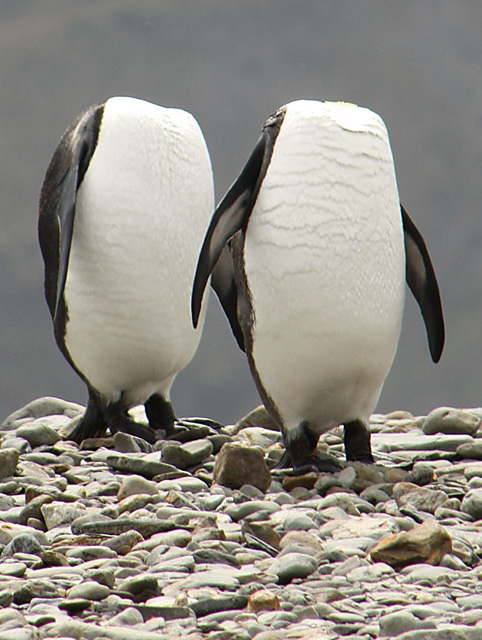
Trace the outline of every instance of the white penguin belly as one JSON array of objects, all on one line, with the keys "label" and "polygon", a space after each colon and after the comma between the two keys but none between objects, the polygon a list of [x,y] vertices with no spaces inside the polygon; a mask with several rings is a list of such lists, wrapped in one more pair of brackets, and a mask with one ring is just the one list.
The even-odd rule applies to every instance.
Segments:
[{"label": "white penguin belly", "polygon": [[403,309],[405,269],[404,245],[398,194],[387,132],[380,118],[368,110],[346,105],[299,102],[288,106],[272,159],[248,225],[245,247],[245,266],[255,317],[253,332],[253,357],[263,386],[276,405],[287,429],[305,420],[320,433],[336,425],[356,419],[368,419],[375,406],[396,351]]},{"label": "white penguin belly", "polygon": [[115,399],[123,392],[129,404],[144,402],[155,391],[167,397],[175,376],[192,358],[199,342],[203,317],[197,330],[193,329],[190,318],[190,295],[198,254],[213,208],[213,188],[210,161],[201,132],[193,117],[183,111],[166,109],[128,98],[115,98],[107,102],[97,147],[78,193],[71,255],[65,291],[68,313],[65,342],[75,364],[93,386],[103,394]]}]

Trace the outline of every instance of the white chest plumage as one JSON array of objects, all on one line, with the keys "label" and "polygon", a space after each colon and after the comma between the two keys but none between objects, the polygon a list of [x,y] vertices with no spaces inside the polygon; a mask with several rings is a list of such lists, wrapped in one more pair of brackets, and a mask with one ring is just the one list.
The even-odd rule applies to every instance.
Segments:
[{"label": "white chest plumage", "polygon": [[112,98],[106,103],[97,145],[77,195],[75,221],[65,296],[68,311],[65,344],[75,364],[99,392],[113,399],[120,391],[129,390],[131,403],[143,401],[156,391],[167,397],[174,377],[193,357],[201,332],[192,328],[189,314],[191,288],[197,258],[213,208],[213,184],[210,160],[202,134],[194,118],[184,111],[164,108],[131,98]]},{"label": "white chest plumage", "polygon": [[287,429],[305,420],[320,432],[357,418],[367,419],[375,405],[396,351],[404,302],[405,266],[404,242],[398,193],[387,131],[381,119],[371,111],[350,105],[300,101],[288,105],[271,160],[248,224],[244,251],[245,267],[255,318],[253,329],[253,358],[264,388],[276,405]]}]

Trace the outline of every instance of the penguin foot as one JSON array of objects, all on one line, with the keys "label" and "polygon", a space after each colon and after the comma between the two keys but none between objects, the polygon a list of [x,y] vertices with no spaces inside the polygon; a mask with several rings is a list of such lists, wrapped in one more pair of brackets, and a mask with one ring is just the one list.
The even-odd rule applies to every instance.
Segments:
[{"label": "penguin foot", "polygon": [[109,427],[112,434],[119,432],[121,432],[144,439],[146,441],[151,444],[154,444],[159,437],[155,430],[148,426],[136,422],[127,416],[120,415],[122,416],[115,416],[109,420]]},{"label": "penguin foot", "polygon": [[370,432],[365,423],[360,420],[355,420],[344,425],[344,441],[346,461],[356,461],[368,463],[375,463],[371,448],[371,437]]},{"label": "penguin foot", "polygon": [[312,472],[319,472],[334,473],[338,472],[343,468],[333,456],[326,454],[326,457],[321,454],[311,454],[307,459],[300,461],[295,465],[293,467],[293,475],[303,475]]},{"label": "penguin foot", "polygon": [[84,440],[91,438],[101,438],[104,436],[108,426],[104,414],[104,406],[99,395],[93,390],[89,388],[89,396],[86,410],[80,421],[67,438],[79,444]]},{"label": "penguin foot", "polygon": [[293,475],[302,475],[309,472],[327,472],[331,473],[340,471],[341,467],[335,457],[328,454],[318,453],[314,454],[318,440],[318,436],[311,431],[308,422],[302,422],[296,427],[284,431],[283,434],[286,451],[274,469],[293,467]]}]

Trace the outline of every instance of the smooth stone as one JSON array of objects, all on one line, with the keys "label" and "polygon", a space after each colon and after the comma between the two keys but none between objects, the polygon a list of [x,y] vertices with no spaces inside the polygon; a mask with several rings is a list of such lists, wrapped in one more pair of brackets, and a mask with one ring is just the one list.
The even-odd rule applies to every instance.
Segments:
[{"label": "smooth stone", "polygon": [[85,562],[92,560],[117,558],[117,554],[115,551],[105,546],[97,545],[84,546],[80,545],[68,549],[65,554],[68,559],[73,558],[78,558]]},{"label": "smooth stone", "polygon": [[32,579],[16,588],[13,594],[13,602],[18,605],[26,604],[32,601],[33,598],[37,598],[44,599],[64,597],[65,591],[62,587],[54,583],[50,580],[44,579]]},{"label": "smooth stone", "polygon": [[380,503],[386,502],[390,500],[390,496],[383,490],[374,486],[372,487],[368,487],[360,493],[360,497],[367,501],[372,505],[376,505]]},{"label": "smooth stone", "polygon": [[106,459],[107,464],[112,468],[118,471],[131,473],[135,473],[144,477],[150,479],[159,474],[174,471],[178,469],[172,465],[152,460],[148,460],[138,457],[132,457],[133,454],[129,455],[117,455],[109,454]]},{"label": "smooth stone", "polygon": [[136,597],[143,596],[143,600],[153,596],[158,595],[158,587],[159,585],[157,577],[145,574],[131,577],[121,581],[117,586],[120,591],[129,593]]},{"label": "smooth stone", "polygon": [[174,466],[179,469],[184,470],[197,466],[206,460],[213,453],[213,445],[208,439],[203,439],[181,444],[170,442],[162,447],[161,456],[161,460],[166,463]]},{"label": "smooth stone", "polygon": [[152,446],[142,438],[127,434],[120,431],[114,434],[114,447],[118,452],[125,453],[149,453],[154,450]]},{"label": "smooth stone", "polygon": [[475,609],[482,609],[482,595],[478,594],[471,594],[473,595],[462,596],[455,599],[458,606],[464,611]]},{"label": "smooth stone", "polygon": [[114,535],[119,535],[135,528],[145,540],[154,534],[169,531],[173,529],[175,525],[167,521],[162,521],[156,518],[149,519],[145,518],[120,518],[113,520],[107,517],[104,521],[89,521],[78,523],[75,521],[71,524],[72,533],[76,535],[84,534],[89,535],[101,534]]},{"label": "smooth stone", "polygon": [[309,555],[293,552],[295,553],[288,553],[276,559],[269,568],[269,573],[277,575],[281,584],[286,584],[297,578],[305,578],[316,570],[318,564],[315,558]]},{"label": "smooth stone", "polygon": [[196,564],[229,564],[236,567],[240,567],[240,564],[236,557],[219,550],[211,548],[194,550],[192,556]]},{"label": "smooth stone", "polygon": [[156,483],[146,479],[142,476],[136,475],[131,475],[124,478],[118,492],[118,499],[122,500],[127,497],[138,494],[158,495],[158,487]]},{"label": "smooth stone", "polygon": [[117,508],[119,514],[131,513],[144,509],[149,505],[154,504],[155,500],[154,496],[150,494],[133,494],[119,501]]},{"label": "smooth stone", "polygon": [[4,449],[0,449],[0,478],[12,477],[15,473],[19,459],[19,451],[15,448],[6,448]]},{"label": "smooth stone", "polygon": [[413,433],[403,434],[394,434],[386,433],[380,434],[374,433],[371,440],[373,449],[380,452],[385,453],[409,451],[436,452],[455,452],[458,446],[474,441],[470,435],[442,435],[444,434],[429,435]]},{"label": "smooth stone", "polygon": [[133,547],[144,540],[140,533],[133,529],[124,533],[109,539],[103,544],[120,555],[126,555],[131,551]]},{"label": "smooth stone", "polygon": [[464,475],[467,480],[469,480],[475,477],[477,477],[482,478],[482,463],[474,463],[466,467],[464,471]]},{"label": "smooth stone", "polygon": [[23,553],[40,556],[44,550],[42,546],[35,537],[27,533],[22,533],[13,538],[3,550],[1,555],[3,558],[15,555],[13,554]]},{"label": "smooth stone", "polygon": [[19,438],[12,433],[4,437],[1,442],[0,449],[5,449],[12,448],[18,451],[20,454],[25,453],[32,451],[32,448],[29,442],[23,438]]},{"label": "smooth stone", "polygon": [[480,426],[481,422],[481,417],[462,409],[457,409],[449,407],[439,407],[429,413],[423,424],[422,430],[424,434],[431,435],[436,433],[451,434],[463,434],[474,435]]},{"label": "smooth stone", "polygon": [[260,450],[242,446],[236,443],[226,443],[217,455],[214,470],[214,478],[215,482],[223,486],[238,489],[245,484],[250,484],[256,487],[265,493],[271,484],[271,475],[263,456]]},{"label": "smooth stone", "polygon": [[418,629],[427,629],[434,628],[434,624],[427,621],[421,620],[411,613],[402,610],[394,613],[388,614],[380,617],[379,621],[380,631],[379,637],[394,637],[406,632]]},{"label": "smooth stone", "polygon": [[14,508],[15,504],[15,501],[13,497],[6,495],[4,495],[0,494],[0,511],[6,511],[12,508]]},{"label": "smooth stone", "polygon": [[0,565],[0,576],[7,576],[22,577],[25,573],[27,569],[27,565],[22,562],[17,562],[2,562]]},{"label": "smooth stone", "polygon": [[284,527],[286,531],[308,531],[312,529],[317,529],[318,526],[315,523],[309,516],[301,514],[296,513],[292,514],[288,514],[283,523]]},{"label": "smooth stone", "polygon": [[89,600],[100,601],[110,595],[111,591],[108,587],[92,580],[87,580],[75,586],[68,590],[67,594],[67,598],[72,599],[76,599],[76,598]]},{"label": "smooth stone", "polygon": [[239,504],[233,504],[226,508],[225,512],[236,522],[258,511],[265,511],[269,513],[277,512],[280,507],[276,502],[265,500],[259,501],[255,500],[253,501],[249,501]]},{"label": "smooth stone", "polygon": [[404,584],[420,582],[432,586],[438,584],[452,584],[458,575],[458,572],[447,567],[433,566],[426,564],[417,564],[400,569],[402,570],[400,572],[403,577],[402,581]]},{"label": "smooth stone", "polygon": [[262,449],[266,449],[275,443],[281,441],[281,435],[279,432],[260,427],[253,426],[251,427],[245,427],[238,433],[237,440],[241,445],[249,447],[261,447]]},{"label": "smooth stone", "polygon": [[234,427],[233,432],[233,436],[243,429],[251,427],[259,427],[273,431],[279,432],[279,427],[271,417],[263,405],[260,405],[254,409],[238,421]]},{"label": "smooth stone", "polygon": [[[220,567],[216,570],[209,570],[199,571],[177,582],[175,589],[177,593],[181,589],[196,589],[204,587],[209,587],[232,591],[237,589],[240,583],[236,576],[235,570],[230,568],[229,572],[225,567]],[[168,594],[169,588],[164,588],[164,592]]]},{"label": "smooth stone", "polygon": [[476,520],[482,520],[482,488],[480,489],[472,489],[467,493],[462,502],[461,507],[461,511],[467,514]]},{"label": "smooth stone", "polygon": [[54,421],[58,427],[66,424],[71,421],[69,418],[61,416],[55,416],[55,420],[51,416],[49,419],[45,418],[38,418],[19,427],[16,431],[16,436],[27,440],[32,447],[33,448],[43,445],[50,445],[54,444],[61,439],[59,434],[51,425]]},{"label": "smooth stone", "polygon": [[333,493],[320,500],[317,505],[318,511],[333,507],[337,507],[343,510],[346,514],[354,516],[359,516],[360,512],[356,506],[352,498],[348,495],[344,493]]},{"label": "smooth stone", "polygon": [[463,459],[469,459],[482,460],[482,440],[475,440],[469,443],[463,444],[456,448],[456,452],[459,457]]},{"label": "smooth stone", "polygon": [[20,420],[28,418],[37,418],[56,415],[65,415],[72,418],[86,411],[83,406],[54,397],[45,396],[34,400],[9,415],[1,425],[1,429],[7,428],[11,425]]},{"label": "smooth stone", "polygon": [[109,620],[109,624],[116,626],[134,626],[143,623],[144,619],[140,611],[133,607],[129,607],[119,613]]}]

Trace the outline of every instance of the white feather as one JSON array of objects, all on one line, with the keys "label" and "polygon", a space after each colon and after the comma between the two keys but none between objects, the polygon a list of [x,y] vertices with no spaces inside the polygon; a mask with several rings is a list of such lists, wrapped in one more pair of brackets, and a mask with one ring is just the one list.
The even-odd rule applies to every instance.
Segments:
[{"label": "white feather", "polygon": [[66,333],[66,345],[76,365],[96,389],[113,400],[123,391],[128,404],[143,403],[155,391],[168,398],[171,385],[176,375],[192,359],[198,344],[204,319],[204,313],[196,331],[192,328],[190,316],[190,300],[193,278],[202,241],[213,210],[213,183],[211,165],[203,135],[193,116],[181,110],[165,108],[132,98],[116,97],[106,103],[97,146],[77,196],[74,230],[69,268],[65,291],[69,317]]},{"label": "white feather", "polygon": [[306,420],[321,433],[336,425],[356,419],[368,419],[375,406],[396,351],[404,302],[405,259],[400,207],[392,156],[386,129],[381,119],[371,111],[348,104],[299,101],[288,105],[271,161],[248,225],[245,248],[245,266],[255,313],[253,357],[263,385],[277,407],[288,429]]}]

